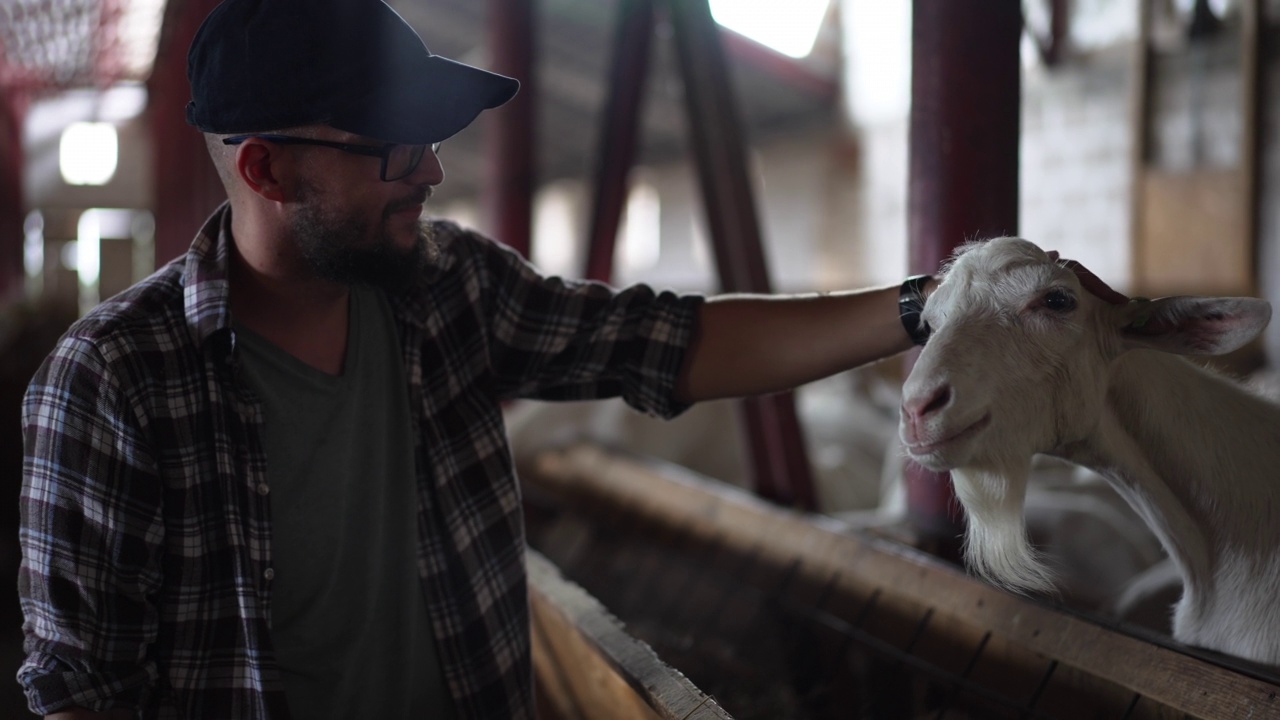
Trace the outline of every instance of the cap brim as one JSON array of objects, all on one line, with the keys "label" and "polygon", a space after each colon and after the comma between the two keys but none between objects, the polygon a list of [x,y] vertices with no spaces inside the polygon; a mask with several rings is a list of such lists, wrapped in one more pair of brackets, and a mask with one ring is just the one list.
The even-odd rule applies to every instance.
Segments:
[{"label": "cap brim", "polygon": [[511,99],[520,87],[517,80],[436,55],[425,55],[415,67],[393,79],[389,78],[358,101],[349,104],[326,123],[338,129],[387,142],[407,144],[428,144],[446,140],[472,123],[482,111],[498,107]]}]

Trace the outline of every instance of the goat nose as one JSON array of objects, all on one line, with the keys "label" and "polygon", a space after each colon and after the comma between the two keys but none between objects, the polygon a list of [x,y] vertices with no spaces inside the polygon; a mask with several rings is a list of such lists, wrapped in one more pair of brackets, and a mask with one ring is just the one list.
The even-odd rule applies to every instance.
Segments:
[{"label": "goat nose", "polygon": [[906,398],[902,405],[902,412],[913,422],[917,422],[926,418],[930,415],[937,412],[949,404],[952,398],[952,390],[947,382],[928,391]]}]

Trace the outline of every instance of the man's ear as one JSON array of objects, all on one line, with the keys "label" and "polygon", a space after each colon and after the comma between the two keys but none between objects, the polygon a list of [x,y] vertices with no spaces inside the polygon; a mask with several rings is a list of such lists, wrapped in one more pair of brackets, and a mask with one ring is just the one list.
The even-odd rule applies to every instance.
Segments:
[{"label": "man's ear", "polygon": [[1177,296],[1153,300],[1135,299],[1125,305],[1111,306],[1112,317],[1119,328],[1126,347],[1154,349],[1181,355],[1220,355],[1236,350],[1257,336],[1268,324],[1271,314],[1270,302],[1254,298],[1210,298]]},{"label": "man's ear", "polygon": [[235,167],[238,177],[254,193],[268,200],[279,202],[284,201],[284,194],[279,176],[280,148],[255,138],[250,138],[238,146],[235,157]]}]

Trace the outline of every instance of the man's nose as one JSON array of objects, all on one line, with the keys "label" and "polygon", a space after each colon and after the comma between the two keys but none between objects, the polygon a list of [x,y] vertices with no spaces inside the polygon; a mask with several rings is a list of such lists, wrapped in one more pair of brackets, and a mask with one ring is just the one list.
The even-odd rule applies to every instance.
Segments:
[{"label": "man's nose", "polygon": [[428,147],[425,151],[417,167],[402,180],[413,185],[428,185],[433,186],[441,184],[445,177],[443,166],[437,154]]}]

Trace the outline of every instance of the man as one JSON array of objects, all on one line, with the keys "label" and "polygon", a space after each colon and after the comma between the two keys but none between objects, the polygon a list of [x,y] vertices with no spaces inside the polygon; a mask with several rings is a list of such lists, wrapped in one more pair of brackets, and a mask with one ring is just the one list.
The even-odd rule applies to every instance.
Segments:
[{"label": "man", "polygon": [[204,132],[228,194],[185,256],[92,312],[69,331],[32,381],[24,406],[23,564],[20,577],[28,656],[19,673],[34,712],[57,718],[532,718],[533,696],[520,503],[499,407],[508,398],[579,399],[619,396],[641,411],[671,417],[696,400],[778,391],[905,350],[913,341],[899,314],[899,287],[812,297],[699,297],[543,277],[509,250],[449,223],[418,220],[433,187],[444,179],[437,145],[516,92],[515,81],[429,54],[413,31],[382,2],[341,0],[227,0],[206,19],[189,52],[190,122]]}]

